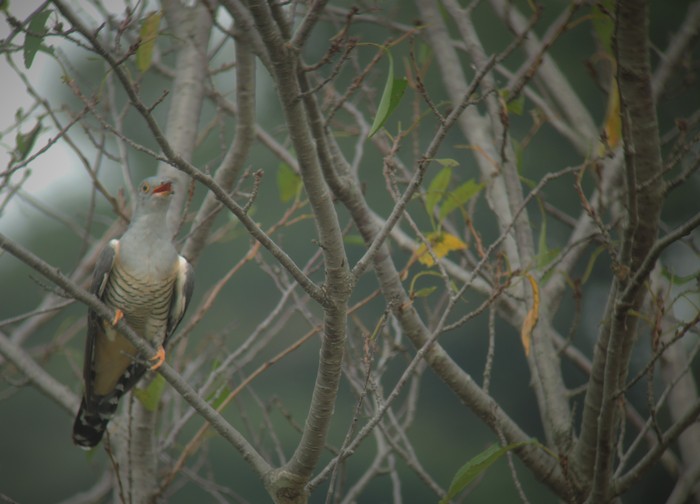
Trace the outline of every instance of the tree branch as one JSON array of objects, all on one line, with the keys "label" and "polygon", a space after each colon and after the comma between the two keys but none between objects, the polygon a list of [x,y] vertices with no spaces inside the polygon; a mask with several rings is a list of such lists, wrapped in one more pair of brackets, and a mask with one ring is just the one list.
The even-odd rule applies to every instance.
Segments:
[{"label": "tree branch", "polygon": [[[235,45],[236,57],[235,78],[236,84],[236,127],[234,135],[234,141],[217,170],[214,179],[221,188],[229,192],[246,162],[253,142],[255,129],[255,105],[256,101],[255,86],[255,60],[246,43],[238,41]],[[204,246],[216,216],[222,207],[213,193],[207,192],[191,226],[192,232],[182,248],[182,254],[192,262],[196,261]]]},{"label": "tree branch", "polygon": [[249,3],[256,26],[271,58],[273,76],[292,144],[297,155],[302,179],[314,216],[326,273],[324,311],[324,331],[321,345],[319,365],[307,418],[301,439],[288,463],[271,478],[266,479],[268,490],[275,500],[281,498],[281,488],[285,488],[285,501],[293,502],[305,493],[304,486],[318,462],[324,446],[339,386],[347,322],[347,302],[354,285],[349,271],[340,224],[321,170],[314,140],[308,127],[309,119],[300,97],[302,92],[299,74],[302,70],[296,51],[290,48],[281,31],[275,24],[266,2],[255,0]]},{"label": "tree branch", "polygon": [[[319,303],[323,303],[325,298],[321,289],[303,273],[285,252],[268,236],[261,229],[232,198],[226,191],[217,184],[214,178],[202,172],[175,152],[165,138],[159,126],[148,109],[139,98],[127,75],[122,69],[119,64],[101,44],[94,34],[88,29],[62,0],[53,0],[63,16],[89,41],[97,53],[109,63],[122,84],[131,102],[147,123],[157,142],[169,163],[190,176],[210,189],[216,196],[241,222],[251,234],[255,238],[289,271],[307,293]],[[155,158],[161,160],[156,154]]]},{"label": "tree branch", "polygon": [[[77,410],[80,400],[72,391],[60,382],[55,379],[40,366],[36,362],[32,357],[28,354],[18,345],[13,342],[2,332],[0,332],[0,353],[19,370],[35,385],[38,390],[72,414]],[[2,235],[0,235],[0,247],[2,247]]]},{"label": "tree branch", "polygon": [[[638,310],[644,298],[643,279],[647,278],[651,268],[642,268],[656,239],[663,197],[663,184],[651,184],[645,183],[660,175],[662,168],[656,111],[651,86],[651,71],[649,59],[648,20],[649,3],[635,0],[622,0],[617,3],[614,46],[617,64],[624,145],[627,201],[627,221],[624,227],[624,235],[616,263],[621,265],[612,288],[609,304],[609,322],[603,326],[594,358],[593,367],[595,375],[587,393],[586,406],[589,406],[588,397],[600,396],[600,413],[595,417],[584,414],[584,429],[595,429],[595,463],[593,469],[593,486],[587,502],[603,502],[609,499],[618,410],[615,395],[626,378],[632,344],[635,336],[638,318],[632,314]],[[591,441],[587,433],[584,439]]]},{"label": "tree branch", "polygon": [[[199,122],[205,91],[205,86],[208,76],[208,66],[209,62],[207,52],[212,25],[212,16],[203,3],[197,2],[191,7],[185,6],[178,0],[162,0],[163,10],[170,30],[176,34],[174,38],[176,50],[175,76],[170,92],[170,105],[166,125],[165,139],[179,157],[190,162],[195,147]],[[178,182],[179,190],[175,192],[168,214],[168,224],[175,233],[182,216],[187,196],[188,181],[185,173],[169,164],[162,163],[158,169],[158,173],[174,179]]]},{"label": "tree branch", "polygon": [[[270,466],[245,438],[202,398],[195,391],[166,361],[158,371],[182,397],[206,419],[219,434],[236,448],[262,479],[271,470]],[[115,312],[102,303],[98,298],[73,282],[57,269],[48,264],[0,232],[0,247],[8,252],[60,287],[77,300],[89,307],[99,316],[110,321],[114,318]],[[154,355],[156,350],[131,329],[122,318],[115,327],[134,345],[141,355]]]}]

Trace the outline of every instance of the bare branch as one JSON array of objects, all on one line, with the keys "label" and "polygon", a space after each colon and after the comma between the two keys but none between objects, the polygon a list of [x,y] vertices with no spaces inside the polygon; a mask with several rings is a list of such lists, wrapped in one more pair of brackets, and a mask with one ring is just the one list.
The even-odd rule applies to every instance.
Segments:
[{"label": "bare branch", "polygon": [[[71,413],[78,409],[79,399],[75,394],[62,383],[58,381],[48,373],[29,355],[19,346],[11,341],[4,333],[0,332],[0,352],[4,357],[21,371],[42,393]],[[0,234],[0,241],[4,238]]]},{"label": "bare branch", "polygon": [[[235,447],[241,453],[243,457],[261,477],[265,476],[271,468],[241,434],[234,428],[217,412],[166,362],[157,370],[163,376],[183,398],[193,406],[205,419],[211,423],[213,428]],[[73,282],[57,269],[46,263],[26,249],[0,233],[0,247],[37,271],[63,289],[77,300],[91,308],[100,317],[110,320],[114,319],[114,311],[106,306],[95,296]],[[155,355],[155,349],[131,329],[124,320],[120,320],[116,327],[137,349],[143,355]]]}]

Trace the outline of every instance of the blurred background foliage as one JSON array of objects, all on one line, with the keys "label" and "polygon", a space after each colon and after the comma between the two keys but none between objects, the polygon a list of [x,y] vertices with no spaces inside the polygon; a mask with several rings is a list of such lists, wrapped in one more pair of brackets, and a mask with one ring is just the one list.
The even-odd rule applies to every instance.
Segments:
[{"label": "blurred background foliage", "polygon": [[[71,416],[30,386],[12,367],[3,365],[0,386],[0,492],[21,503],[59,502],[94,484],[109,461],[102,451],[87,455],[70,444]],[[410,435],[423,466],[445,487],[463,462],[498,440],[431,372],[426,370]],[[260,409],[265,410],[283,446],[291,450],[306,413],[318,356],[318,340],[313,338],[300,349],[267,370],[225,412],[226,419],[248,435],[265,439],[268,429]],[[219,356],[232,352],[273,308],[279,290],[255,261],[247,263],[226,285],[210,311],[188,336],[187,355],[205,354],[213,367]],[[116,218],[112,208],[99,196],[93,222],[83,235],[27,202],[18,202],[13,218],[0,214],[0,228],[64,273],[73,270],[85,252]],[[582,15],[576,26],[562,35],[550,51],[599,125],[604,123],[608,94],[605,85],[605,67],[590,19]],[[543,435],[518,333],[499,321],[491,392],[507,412],[534,438]],[[80,394],[85,308],[75,303],[31,335],[34,358],[56,378]],[[535,181],[552,171],[581,163],[582,159],[546,122],[532,135],[538,108],[525,98],[523,113],[511,115],[511,134],[516,141],[529,141],[518,164],[523,178]],[[248,251],[252,240],[229,213],[217,217],[217,227],[228,226],[221,239],[207,246],[196,265],[197,287],[192,306],[197,307],[209,289]],[[196,458],[213,478],[250,502],[268,502],[268,497],[252,470],[231,447],[213,435]],[[53,287],[7,253],[0,256],[0,321],[32,311]],[[254,171],[264,174],[251,213],[264,229],[275,223],[289,206],[281,200],[276,179],[281,162],[257,142],[249,157],[249,176],[240,193],[251,190]],[[64,181],[36,195],[46,207],[75,223],[84,224],[90,203],[89,179],[60,162],[51,166]],[[581,303],[580,323],[574,330],[577,343],[585,351],[592,350],[610,278],[610,266],[602,253],[595,263]],[[487,344],[487,313],[441,338],[441,343],[467,371],[478,377],[483,373]],[[676,80],[658,102],[661,133],[672,129],[676,121],[699,107],[697,54],[692,54],[684,80]],[[215,168],[228,147],[234,127],[232,119],[221,121],[214,103],[206,101],[199,127],[205,133],[192,160],[202,171]],[[83,107],[63,81],[61,68],[49,55],[38,53],[35,64],[43,69],[41,81],[32,82],[56,111],[77,110]],[[466,502],[517,502],[519,497],[504,459],[487,471]],[[387,215],[394,203],[386,196],[381,153],[367,145],[360,172],[370,206],[381,215]],[[298,264],[304,264],[316,251],[314,224],[309,217],[283,229],[273,237]],[[263,68],[257,68],[257,121],[283,143],[287,136],[276,97]],[[652,1],[651,38],[655,46],[664,48],[687,10],[688,1]],[[68,72],[80,80],[82,88],[95,90],[103,85],[104,65],[90,53],[52,40],[72,65]],[[173,67],[167,26],[158,40],[161,61],[139,83],[144,102],[154,103],[170,85],[167,69]],[[476,8],[474,20],[487,51],[499,52],[513,37],[493,15],[490,6],[482,1]],[[439,157],[457,160],[454,184],[478,177],[471,152],[455,128],[444,143]],[[356,21],[350,32],[364,44],[356,49],[360,63],[368,64],[388,37],[385,27]],[[661,502],[674,483],[657,468],[635,486],[627,502]],[[343,382],[328,443],[338,447],[349,427],[356,403],[355,393]],[[296,316],[240,375],[244,375],[306,333],[309,324]],[[542,198],[572,216],[581,211],[571,178],[563,177],[546,186]],[[688,184],[676,191],[664,209],[664,221],[672,227],[691,206],[697,208],[697,184]],[[397,23],[414,24],[419,16],[409,1],[361,2]],[[410,469],[396,462],[403,480],[404,502],[435,502],[435,497]],[[497,224],[483,199],[479,199],[473,211],[474,225],[487,245],[498,236]],[[411,123],[414,105],[421,101],[409,87],[399,107],[384,126],[392,132]],[[557,500],[515,459],[522,485],[531,502],[548,503]],[[304,54],[309,63],[321,59],[335,30],[324,23],[315,30]],[[430,55],[419,34],[413,42],[405,40],[391,48],[397,74],[405,75],[410,49]],[[125,131],[149,149],[158,149],[142,119],[132,110],[125,115]],[[128,155],[134,181],[155,172],[157,161],[130,148]],[[370,332],[384,312],[384,301],[378,298],[354,314]],[[373,457],[372,443],[365,443],[347,463],[348,480],[360,473]],[[569,290],[555,321],[562,334],[567,334],[575,314],[575,298]],[[546,221],[546,245],[553,250],[565,244],[567,227],[551,218]],[[102,183],[115,195],[123,185],[117,165],[106,159],[100,172]],[[544,13],[534,32],[548,25],[568,3],[564,0],[540,0]],[[170,502],[206,501],[211,497],[193,485],[186,485]],[[350,329],[347,359],[362,359],[362,335],[356,325]],[[423,148],[436,127],[436,119],[427,113],[415,132]],[[377,480],[365,502],[391,502],[390,486]],[[424,80],[436,103],[444,99],[438,71],[428,71]],[[351,158],[355,140],[347,134],[341,111],[336,118],[341,146]],[[365,275],[352,298],[354,304],[378,288],[372,276]],[[581,372],[563,360],[565,381],[571,389],[585,382]],[[399,377],[408,358],[397,357],[382,381],[388,387]],[[382,89],[387,63],[384,59],[368,82],[376,91],[375,104]],[[84,130],[72,129],[73,140],[93,156],[95,150]],[[356,76],[350,64],[337,76],[336,87],[344,90]],[[348,239],[347,250],[351,264],[360,257],[364,249]],[[165,124],[169,102],[168,96],[154,112],[160,124]],[[441,279],[425,275],[418,280],[420,287],[441,286]],[[214,78],[226,89],[233,90],[230,71]],[[536,205],[529,206],[533,225],[545,226]],[[431,296],[416,301],[427,313],[439,297]],[[6,154],[13,148],[13,136],[6,131],[1,142]],[[392,246],[399,265],[407,263],[411,255]],[[190,208],[197,209],[205,190],[197,186]],[[232,62],[231,52],[222,51],[212,65]],[[21,84],[2,91],[19,96],[27,93]],[[406,148],[401,157],[408,166],[417,161]],[[424,211],[419,227],[428,233],[431,223]],[[638,385],[639,406],[644,409],[646,389]],[[202,421],[192,420],[184,432],[193,434]],[[682,270],[685,259],[674,260],[672,248],[670,262]],[[44,117],[45,135],[57,133]],[[324,492],[317,492],[310,502],[324,502]],[[351,8],[354,2],[331,2],[335,6]],[[411,277],[426,267],[416,264],[410,271]],[[17,111],[6,107],[0,114],[11,117]],[[465,300],[470,310],[483,299]],[[118,90],[116,101],[122,105],[127,98]],[[428,181],[437,173],[437,166],[428,170]],[[265,251],[262,263],[275,264]],[[117,149],[107,137],[107,151]],[[276,458],[271,442],[268,455]],[[510,59],[521,60],[517,50]],[[40,170],[29,177],[42,177]],[[11,13],[18,2],[10,2]]]}]

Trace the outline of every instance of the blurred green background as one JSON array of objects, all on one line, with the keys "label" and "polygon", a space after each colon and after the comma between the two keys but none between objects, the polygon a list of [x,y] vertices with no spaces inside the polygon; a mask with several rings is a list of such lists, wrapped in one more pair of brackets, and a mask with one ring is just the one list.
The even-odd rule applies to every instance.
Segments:
[{"label": "blurred green background", "polygon": [[[73,446],[69,437],[73,417],[27,383],[10,365],[0,367],[0,492],[21,503],[59,502],[93,486],[109,462],[103,451],[88,455]],[[454,473],[464,462],[498,439],[428,370],[422,382],[417,418],[408,433],[425,469],[446,489]],[[226,417],[246,434],[265,437],[265,427],[257,400],[269,406],[270,419],[289,456],[298,436],[272,398],[277,398],[298,424],[303,424],[317,365],[318,339],[314,339],[262,375],[240,399],[226,410]],[[271,279],[254,263],[248,263],[223,290],[210,312],[189,336],[188,353],[208,352],[212,363],[218,352],[229,352],[244,340],[276,303],[278,292]],[[541,439],[540,421],[518,333],[499,320],[491,393],[526,432]],[[21,202],[13,215],[0,214],[0,229],[65,273],[71,272],[81,258],[86,241],[32,206]],[[77,331],[64,346],[64,333],[85,318],[85,307],[75,304],[30,336],[27,345],[35,349],[32,355],[48,372],[79,394],[84,330]],[[607,97],[590,72],[591,59],[597,50],[590,23],[582,22],[558,39],[551,52],[599,124],[603,121]],[[207,458],[204,471],[249,502],[269,502],[260,481],[234,449],[214,434],[204,449]],[[6,253],[0,256],[0,321],[33,310],[46,293],[47,282]],[[196,265],[197,287],[190,312],[200,304],[205,293],[247,252],[251,239],[236,225],[225,239],[206,248]],[[545,123],[523,154],[522,177],[537,181],[548,172],[581,163],[582,158]],[[52,188],[37,190],[36,196],[77,223],[84,222],[90,197],[88,178],[74,167],[53,163],[63,181]],[[264,229],[279,219],[286,207],[280,200],[274,177],[280,162],[258,143],[249,157],[249,169],[265,172],[252,213]],[[482,376],[487,346],[486,315],[440,339],[457,361],[478,380]],[[596,335],[611,273],[602,254],[584,296],[581,323],[576,332],[577,344],[588,352]],[[466,501],[475,503],[520,501],[505,460],[501,460],[485,474]],[[675,120],[698,108],[697,82],[678,81],[658,105],[662,133],[672,127]],[[381,155],[368,144],[360,173],[371,206],[383,216],[392,209],[383,180]],[[688,1],[652,1],[652,41],[656,47],[665,48],[688,8]],[[81,107],[61,80],[60,66],[40,53],[36,65],[43,65],[42,79],[33,83],[54,107]],[[314,225],[309,219],[276,235],[275,239],[299,265],[316,252]],[[258,68],[258,122],[280,140],[285,138],[280,111],[268,77]],[[495,19],[487,2],[481,2],[476,11],[477,28],[487,50],[498,51],[507,45],[512,35]],[[625,502],[662,502],[673,484],[661,470],[654,469],[625,498]],[[213,169],[223,156],[222,141],[230,141],[234,125],[230,122],[208,136],[195,153],[194,163],[203,169]],[[343,382],[328,443],[340,446],[355,409],[355,394]],[[570,177],[548,185],[543,198],[568,214],[577,216],[580,209]],[[105,72],[103,66],[81,49],[64,52],[87,88],[96,87]],[[459,160],[461,180],[478,176],[471,154],[458,146],[465,143],[455,128],[444,143],[439,156]],[[433,493],[398,459],[404,502],[437,502]],[[673,226],[690,205],[697,208],[697,184],[678,189],[664,211],[664,221]],[[305,333],[309,328],[299,317],[244,372],[248,372]],[[556,500],[516,459],[514,463],[526,494],[533,503],[552,503]],[[353,481],[373,459],[374,447],[370,437],[347,463],[347,481]],[[410,25],[418,16],[411,3],[397,0],[373,3],[392,17]],[[476,207],[475,224],[486,244],[498,236],[495,221],[482,199]],[[145,102],[154,101],[169,85],[168,80],[152,71],[140,86]],[[143,122],[131,111],[126,117],[126,132],[149,148],[157,148]],[[320,59],[333,32],[326,26],[315,31],[306,54],[307,62]],[[134,181],[154,172],[157,163],[146,155],[131,150],[129,154]],[[101,199],[87,244],[100,236],[115,218],[111,210]],[[382,43],[388,35],[384,29],[358,21],[351,31],[364,42]],[[391,502],[391,485],[379,478],[360,502]],[[544,0],[544,14],[535,31],[540,34],[569,2]],[[562,334],[568,331],[575,305],[569,291],[555,320]],[[358,313],[366,327],[374,327],[386,306],[379,298]],[[206,502],[212,496],[188,484],[170,502]],[[565,244],[567,227],[548,219],[548,246],[553,249]],[[106,162],[101,175],[106,186],[114,193],[122,186],[117,165]],[[395,130],[397,121],[410,122],[413,92],[409,89],[401,107],[386,126]],[[533,122],[527,113],[512,119],[512,135],[516,139],[526,136]],[[407,360],[395,359],[382,383],[387,393],[401,374]],[[425,84],[436,102],[445,96],[437,70],[428,73]],[[355,303],[377,287],[370,274],[365,276],[352,298]],[[580,372],[564,361],[565,380],[572,389],[585,381]],[[419,129],[423,148],[433,132],[435,123],[427,118]],[[347,70],[340,74],[337,87],[343,90],[355,76]],[[207,102],[200,123],[206,126],[217,110]],[[360,258],[363,248],[348,243],[350,263]],[[393,50],[397,63],[407,56],[408,44],[401,44]],[[361,61],[369,62],[377,48],[358,48]],[[353,348],[361,348],[361,334],[353,327],[349,334]],[[168,98],[155,113],[163,125],[169,103]],[[399,265],[405,264],[410,255],[393,247]],[[355,138],[346,138],[340,142],[351,156]],[[192,208],[196,209],[205,191],[197,186]],[[326,502],[324,489],[314,494],[309,502]],[[541,220],[535,205],[530,208],[533,224],[539,226]],[[184,430],[191,435],[202,424],[197,418]],[[646,390],[642,385],[635,393],[644,405]],[[371,83],[380,91],[383,71]],[[75,138],[87,146],[85,134],[75,131]],[[410,167],[411,155],[407,148],[401,157]],[[17,111],[6,107],[0,114],[10,117]],[[13,139],[5,136],[2,147],[9,148]],[[230,221],[229,215],[220,215],[218,224]],[[10,334],[15,324],[0,327]],[[441,283],[427,278],[424,286]],[[10,92],[23,95],[21,85]],[[347,358],[360,358],[355,350]],[[166,53],[163,63],[173,63]],[[275,453],[268,439],[270,457]],[[526,100],[526,112],[534,106]],[[477,307],[478,297],[468,307]]]}]

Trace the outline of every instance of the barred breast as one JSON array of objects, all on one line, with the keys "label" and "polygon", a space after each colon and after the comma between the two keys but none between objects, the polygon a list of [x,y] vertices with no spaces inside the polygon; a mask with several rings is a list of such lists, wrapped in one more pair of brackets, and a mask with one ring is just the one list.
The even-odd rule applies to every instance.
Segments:
[{"label": "barred breast", "polygon": [[139,278],[131,274],[121,265],[117,262],[112,270],[106,290],[104,299],[107,304],[122,311],[129,326],[145,339],[156,345],[162,344],[167,326],[168,315],[175,278],[174,269],[172,275],[163,279]]}]

